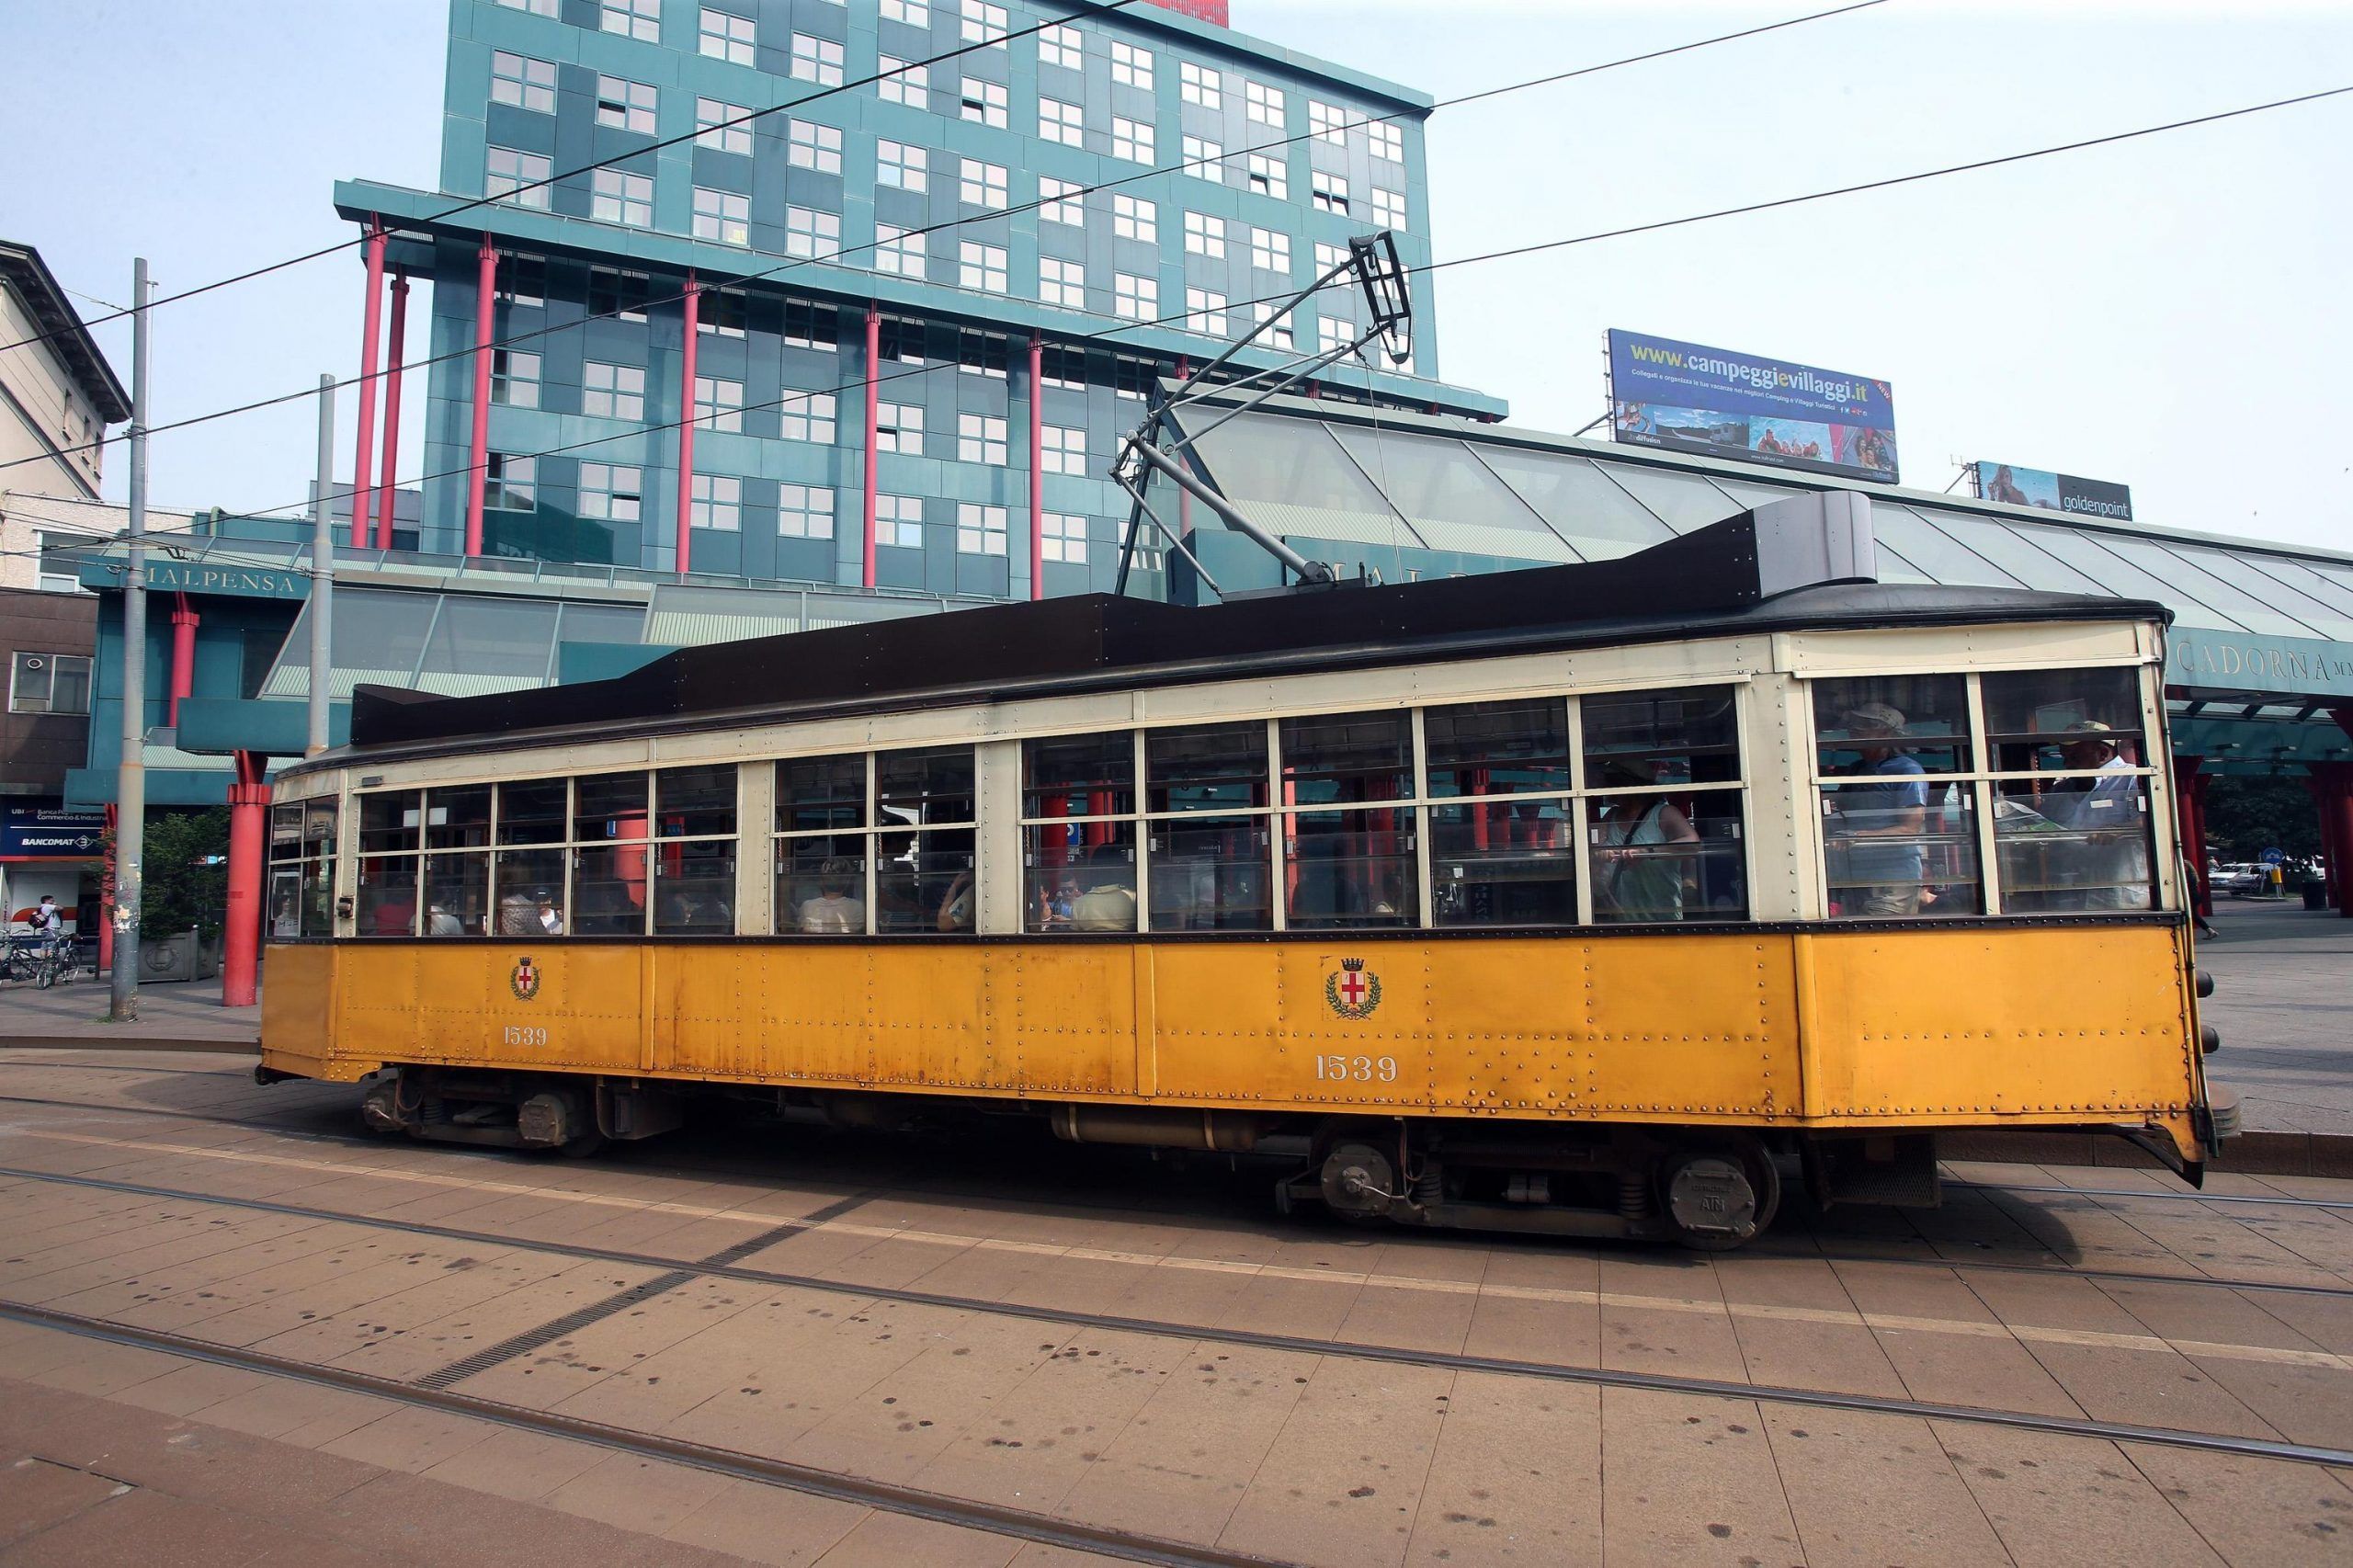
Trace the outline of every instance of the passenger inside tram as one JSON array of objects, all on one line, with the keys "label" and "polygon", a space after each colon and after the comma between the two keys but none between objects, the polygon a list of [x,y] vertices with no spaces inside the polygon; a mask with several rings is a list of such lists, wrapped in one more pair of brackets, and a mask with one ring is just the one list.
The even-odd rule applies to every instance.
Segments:
[{"label": "passenger inside tram", "polygon": [[1101,932],[1135,930],[1137,904],[1133,887],[1134,874],[1120,846],[1107,843],[1097,846],[1089,852],[1086,870],[1086,890],[1074,902],[1069,919],[1073,930]]},{"label": "passenger inside tram", "polygon": [[[1682,920],[1700,836],[1682,810],[1665,794],[1617,796],[1597,801],[1595,821],[1595,899],[1597,919],[1635,922]],[[1622,788],[1657,783],[1656,767],[1644,757],[1611,757],[1603,767],[1605,782]]]},{"label": "passenger inside tram", "polygon": [[1918,915],[1922,905],[1924,858],[1921,838],[1927,826],[1928,792],[1921,762],[1895,742],[1906,732],[1904,713],[1884,702],[1865,702],[1842,715],[1847,742],[1860,759],[1844,771],[1872,782],[1840,786],[1825,797],[1827,812],[1824,832],[1835,860],[1843,859],[1843,874],[1837,878],[1843,914],[1872,918]]},{"label": "passenger inside tram", "polygon": [[866,928],[866,904],[855,892],[856,884],[863,879],[857,862],[841,858],[827,858],[818,868],[816,894],[801,903],[796,914],[797,926],[805,935],[864,935]]}]

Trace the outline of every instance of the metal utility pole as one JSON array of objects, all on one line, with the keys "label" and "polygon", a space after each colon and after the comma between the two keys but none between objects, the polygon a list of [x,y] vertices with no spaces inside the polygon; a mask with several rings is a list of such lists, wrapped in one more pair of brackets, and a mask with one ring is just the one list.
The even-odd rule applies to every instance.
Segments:
[{"label": "metal utility pole", "polygon": [[129,436],[129,547],[124,585],[121,752],[117,784],[117,832],[109,1021],[125,1024],[137,1020],[144,813],[143,760],[146,648],[145,555],[144,548],[149,393],[149,311],[151,290],[146,258],[134,260],[131,422]]},{"label": "metal utility pole", "polygon": [[320,375],[316,484],[313,513],[313,558],[311,570],[307,756],[316,756],[329,747],[329,683],[334,544],[329,496],[332,486],[335,454],[335,377],[331,374]]}]

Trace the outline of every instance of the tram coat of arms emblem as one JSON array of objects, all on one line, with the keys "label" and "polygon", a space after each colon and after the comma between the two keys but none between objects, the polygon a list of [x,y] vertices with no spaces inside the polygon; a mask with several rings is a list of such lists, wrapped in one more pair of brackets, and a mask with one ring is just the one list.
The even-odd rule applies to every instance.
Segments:
[{"label": "tram coat of arms emblem", "polygon": [[536,966],[529,956],[523,956],[517,962],[510,973],[510,989],[517,999],[527,1001],[534,999],[540,990],[543,972]]},{"label": "tram coat of arms emblem", "polygon": [[1340,971],[1327,974],[1325,987],[1327,1002],[1335,1014],[1341,1017],[1353,1020],[1366,1018],[1377,1009],[1381,1001],[1381,985],[1379,976],[1367,969],[1363,959],[1348,958],[1342,960]]}]

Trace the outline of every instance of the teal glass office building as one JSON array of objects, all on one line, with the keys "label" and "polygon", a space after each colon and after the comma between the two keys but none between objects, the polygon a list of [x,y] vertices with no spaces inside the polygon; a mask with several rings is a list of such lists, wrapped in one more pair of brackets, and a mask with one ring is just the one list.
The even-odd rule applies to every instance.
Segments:
[{"label": "teal glass office building", "polygon": [[[1129,505],[1107,476],[1119,437],[1141,420],[1151,384],[1203,364],[1336,259],[1350,236],[1389,229],[1408,268],[1430,260],[1421,93],[1142,0],[1115,9],[1049,0],[453,0],[438,191],[347,181],[335,193],[339,212],[383,237],[368,307],[382,363],[426,358],[424,505],[416,519],[364,526],[369,541],[431,554],[582,562],[725,579],[1019,598],[1109,587]],[[1345,360],[1318,378],[1317,395],[1493,419],[1502,403],[1441,381],[1435,316],[1416,278],[1414,358],[1404,366]],[[1245,365],[1268,367],[1354,333],[1366,307],[1345,279],[1294,316],[1284,337],[1245,350]],[[430,320],[405,323],[404,278],[432,280]],[[384,435],[403,400],[390,376],[364,430]],[[1156,552],[1137,588],[1160,592]]]}]

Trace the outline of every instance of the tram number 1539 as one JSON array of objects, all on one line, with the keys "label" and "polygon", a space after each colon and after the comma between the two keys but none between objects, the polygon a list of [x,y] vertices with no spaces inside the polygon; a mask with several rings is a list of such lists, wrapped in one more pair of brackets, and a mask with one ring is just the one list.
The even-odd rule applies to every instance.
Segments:
[{"label": "tram number 1539", "polygon": [[1334,1055],[1318,1055],[1316,1059],[1316,1077],[1322,1081],[1391,1083],[1396,1079],[1399,1071],[1394,1057]]},{"label": "tram number 1539", "polygon": [[501,1033],[501,1043],[507,1046],[543,1047],[549,1043],[549,1030],[543,1027],[505,1026]]}]

